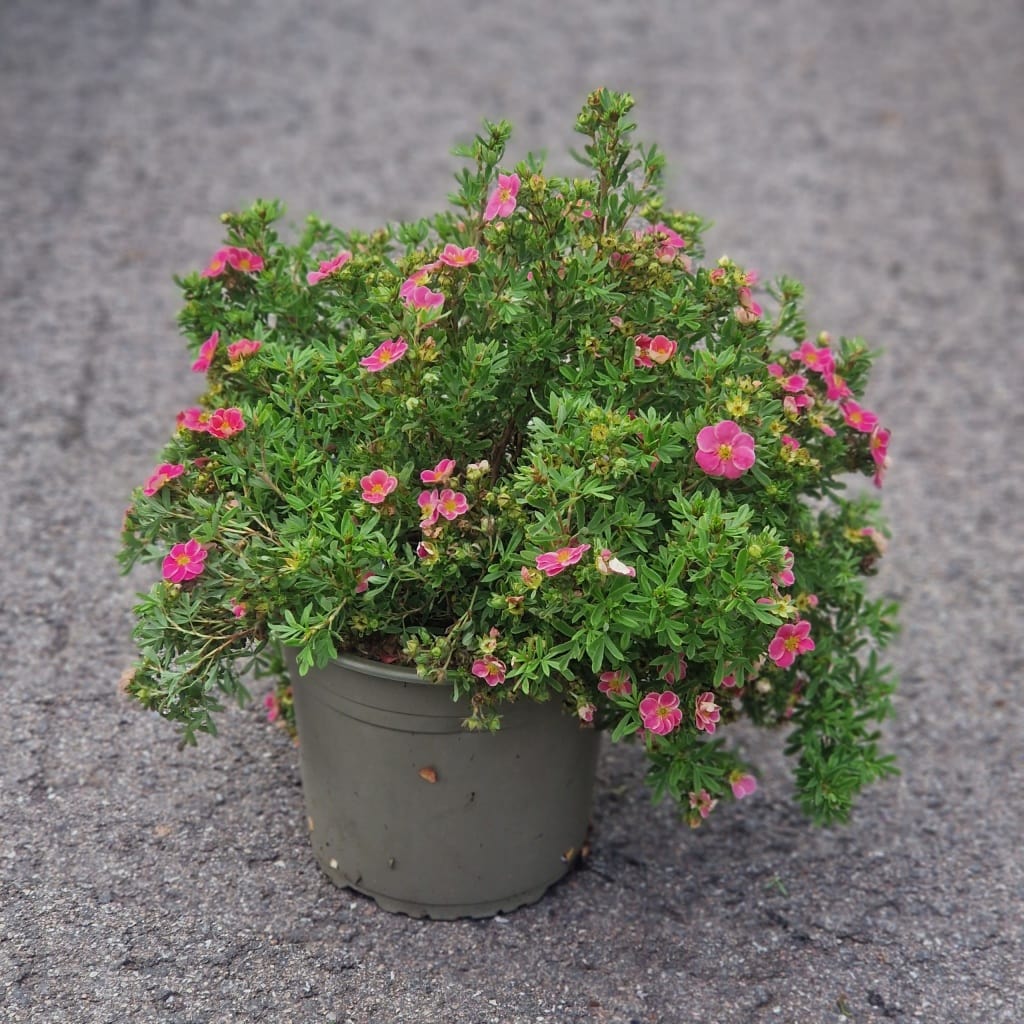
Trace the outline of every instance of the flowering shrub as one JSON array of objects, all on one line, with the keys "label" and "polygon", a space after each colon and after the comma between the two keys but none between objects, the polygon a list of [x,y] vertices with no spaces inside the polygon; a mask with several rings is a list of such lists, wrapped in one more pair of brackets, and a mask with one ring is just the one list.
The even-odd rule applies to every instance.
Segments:
[{"label": "flowering shrub", "polygon": [[[894,770],[877,748],[876,722],[888,715],[893,684],[877,653],[891,634],[893,608],[865,594],[883,543],[874,499],[842,493],[848,475],[883,478],[890,435],[861,403],[872,355],[862,341],[806,335],[797,283],[783,277],[755,301],[756,275],[726,258],[704,265],[699,216],[666,210],[659,189],[663,157],[631,142],[630,97],[601,90],[590,96],[578,120],[587,178],[548,177],[533,155],[513,167],[504,159],[509,125],[493,124],[458,155],[469,158],[448,212],[368,233],[342,231],[313,217],[293,244],[278,237],[279,204],[259,201],[247,213],[224,215],[228,239],[203,270],[178,281],[185,295],[180,322],[207,386],[200,406],[180,413],[176,430],[126,516],[122,564],[157,563],[163,575],[137,608],[140,657],[128,689],[142,704],[182,724],[187,742],[209,730],[224,697],[246,700],[243,677],[277,668],[282,647],[295,648],[300,671],[347,651],[408,666],[472,702],[468,728],[497,728],[505,700],[558,698],[587,723],[646,746],[654,793],[672,795],[695,826],[724,798],[749,796],[756,777],[729,747],[730,725],[743,715],[759,725],[788,727],[800,803],[819,822],[843,820],[862,785]],[[266,703],[275,718],[290,706],[284,689]]]}]

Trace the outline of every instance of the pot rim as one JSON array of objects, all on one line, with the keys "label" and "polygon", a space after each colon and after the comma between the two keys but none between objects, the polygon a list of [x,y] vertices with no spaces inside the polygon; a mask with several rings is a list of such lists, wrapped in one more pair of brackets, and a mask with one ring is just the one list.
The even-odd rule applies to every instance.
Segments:
[{"label": "pot rim", "polygon": [[406,683],[414,683],[434,687],[438,685],[428,680],[420,677],[414,668],[409,666],[385,663],[351,653],[340,653],[332,661],[354,671],[391,681]]}]

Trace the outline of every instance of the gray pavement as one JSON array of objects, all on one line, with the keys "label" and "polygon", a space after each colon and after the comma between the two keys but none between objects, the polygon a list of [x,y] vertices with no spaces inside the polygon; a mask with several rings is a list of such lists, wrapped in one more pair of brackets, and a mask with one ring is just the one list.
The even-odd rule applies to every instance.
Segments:
[{"label": "gray pavement", "polygon": [[[503,1024],[900,1021],[1018,1023],[1024,1020],[1022,639],[1024,300],[1024,8],[1009,0],[564,1],[503,3],[318,0],[5,0],[0,6],[0,692],[0,1019],[4,1024],[306,1022]],[[635,93],[642,136],[659,142],[670,158],[669,196],[716,221],[708,243],[770,276],[786,272],[806,281],[814,327],[863,335],[885,348],[871,399],[895,433],[886,501],[896,534],[878,588],[905,601],[904,631],[892,654],[904,681],[886,744],[900,755],[903,776],[868,793],[851,827],[817,832],[795,811],[777,736],[742,734],[766,777],[756,797],[695,834],[648,800],[635,750],[604,751],[590,863],[533,907],[490,922],[431,923],[396,917],[326,882],[307,849],[295,748],[253,708],[227,715],[222,736],[180,753],[172,728],[122,702],[115,684],[132,657],[130,604],[148,579],[119,577],[113,560],[122,510],[196,386],[173,324],[178,299],[170,275],[202,264],[220,239],[217,215],[257,197],[283,196],[298,220],[310,210],[356,227],[434,210],[449,190],[450,150],[487,116],[516,122],[515,152],[548,147],[560,171],[577,106],[600,83]]]}]

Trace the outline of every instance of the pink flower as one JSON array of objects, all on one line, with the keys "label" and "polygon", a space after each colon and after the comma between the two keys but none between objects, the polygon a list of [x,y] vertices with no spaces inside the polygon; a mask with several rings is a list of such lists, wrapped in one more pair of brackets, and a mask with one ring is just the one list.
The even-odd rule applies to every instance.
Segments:
[{"label": "pink flower", "polygon": [[492,687],[504,682],[506,675],[506,666],[504,662],[492,655],[488,654],[473,662],[471,669],[472,674],[484,680],[487,685]]},{"label": "pink flower", "polygon": [[794,374],[782,378],[781,385],[783,390],[792,393],[797,393],[801,392],[807,387],[808,379],[802,375]]},{"label": "pink flower", "polygon": [[160,465],[147,480],[143,488],[143,493],[148,496],[153,496],[166,483],[171,479],[181,476],[184,472],[184,466],[180,464],[165,464]]},{"label": "pink flower", "polygon": [[416,550],[416,554],[418,558],[426,560],[432,560],[436,558],[438,553],[435,545],[429,541],[420,541],[417,545]]},{"label": "pink flower", "polygon": [[439,262],[451,267],[461,267],[471,265],[479,259],[479,250],[472,247],[461,248],[449,242],[445,247],[439,258]]},{"label": "pink flower", "polygon": [[877,468],[874,478],[874,482],[877,487],[881,487],[884,474],[889,465],[888,448],[891,434],[889,430],[877,426],[869,440],[870,452]]},{"label": "pink flower", "polygon": [[358,574],[354,590],[354,594],[361,594],[366,592],[369,587],[369,582],[374,572],[366,570]]},{"label": "pink flower", "polygon": [[232,362],[240,361],[258,352],[263,345],[260,341],[244,338],[227,346],[227,354]]},{"label": "pink flower", "polygon": [[232,407],[214,410],[210,414],[207,428],[207,432],[216,437],[226,439],[242,431],[246,425],[239,408]]},{"label": "pink flower", "polygon": [[587,723],[592,723],[596,709],[595,705],[591,703],[585,703],[579,705],[577,708],[577,713],[580,720]]},{"label": "pink flower", "polygon": [[643,229],[634,233],[634,237],[638,240],[649,235],[656,236],[657,243],[656,256],[661,262],[671,262],[680,250],[685,249],[685,240],[676,232],[668,226],[662,223],[649,225]]},{"label": "pink flower", "polygon": [[641,334],[636,336],[634,341],[635,345],[634,364],[637,367],[652,367],[654,364],[650,356],[651,337],[645,334]]},{"label": "pink flower", "polygon": [[677,343],[663,335],[649,336],[645,334],[640,334],[635,337],[635,346],[634,365],[638,367],[651,367],[655,364],[662,365],[674,356],[677,350]]},{"label": "pink flower", "polygon": [[187,542],[174,545],[164,560],[162,568],[162,575],[165,580],[175,583],[180,583],[193,579],[203,572],[207,552],[198,541],[191,539]]},{"label": "pink flower", "polygon": [[236,247],[223,247],[214,254],[206,268],[202,271],[200,277],[213,278],[220,276],[228,266],[243,272],[256,272],[262,270],[264,266],[263,258],[247,249]]},{"label": "pink flower", "polygon": [[787,394],[783,399],[783,407],[785,412],[792,417],[798,417],[801,409],[808,408],[814,405],[812,397],[804,394]]},{"label": "pink flower", "polygon": [[754,441],[750,435],[741,431],[738,425],[732,420],[723,420],[716,424],[702,428],[697,435],[698,450],[695,455],[696,462],[709,476],[720,476],[730,479],[737,479],[755,463]]},{"label": "pink flower", "polygon": [[176,420],[178,427],[200,433],[208,432],[211,414],[197,407],[192,407],[178,413]]},{"label": "pink flower", "polygon": [[449,479],[456,465],[455,461],[450,459],[441,459],[433,470],[425,470],[421,471],[420,476],[421,481],[426,484],[437,484],[446,483]]},{"label": "pink flower", "polygon": [[783,548],[783,566],[780,572],[773,577],[773,580],[777,586],[790,586],[795,582],[795,578],[792,568],[794,561],[794,554],[787,548]]},{"label": "pink flower", "polygon": [[423,490],[416,500],[421,510],[421,519],[420,524],[421,529],[426,529],[432,526],[437,522],[439,510],[439,494],[436,488],[430,491]]},{"label": "pink flower", "polygon": [[245,248],[229,247],[226,256],[228,264],[234,269],[244,272],[258,272],[264,268],[264,261],[262,257]]},{"label": "pink flower", "polygon": [[232,613],[235,618],[243,618],[247,613],[247,607],[242,603],[235,602],[232,606]]},{"label": "pink flower", "polygon": [[320,263],[316,271],[312,271],[307,274],[307,283],[311,286],[318,283],[342,267],[352,259],[352,253],[348,251],[341,251],[338,255],[331,259]]},{"label": "pink flower", "polygon": [[362,487],[362,499],[371,504],[381,504],[397,488],[398,482],[397,478],[389,474],[384,469],[377,469],[359,479]]},{"label": "pink flower", "polygon": [[437,308],[443,305],[445,298],[444,293],[432,291],[427,285],[417,284],[410,288],[404,298],[405,303],[418,310],[427,310]]},{"label": "pink flower", "polygon": [[403,283],[399,291],[399,297],[405,302],[409,302],[412,292],[419,286],[425,284],[431,272],[435,270],[441,265],[440,261],[434,261],[423,266],[411,274]]},{"label": "pink flower", "polygon": [[754,793],[757,788],[757,782],[754,776],[743,772],[735,771],[730,774],[729,778],[732,791],[734,798],[738,799],[742,799]]},{"label": "pink flower", "polygon": [[468,502],[464,494],[447,488],[441,491],[438,501],[437,508],[438,513],[446,519],[451,521],[468,511]]},{"label": "pink flower", "polygon": [[655,230],[660,237],[656,255],[662,262],[669,262],[674,259],[678,252],[685,247],[685,240],[675,231],[663,224],[655,225]]},{"label": "pink flower", "polygon": [[698,730],[705,731],[709,734],[713,734],[720,719],[720,709],[716,702],[714,692],[706,691],[698,696],[695,707],[695,723]]},{"label": "pink flower", "polygon": [[781,438],[781,444],[785,447],[795,451],[800,448],[799,442],[791,436],[787,435],[783,435]]},{"label": "pink flower", "polygon": [[790,353],[790,359],[803,363],[806,370],[830,375],[834,370],[834,356],[828,347],[816,347],[812,341],[804,341],[797,350]]},{"label": "pink flower", "polygon": [[203,343],[198,353],[198,357],[193,363],[191,367],[192,371],[197,372],[206,372],[210,366],[219,342],[219,331],[214,330],[207,340]]},{"label": "pink flower", "polygon": [[536,557],[535,561],[537,569],[543,572],[549,577],[557,575],[569,566],[578,563],[583,554],[590,549],[589,543],[584,545],[564,547],[555,551],[542,554]]},{"label": "pink flower", "polygon": [[628,675],[623,669],[614,671],[606,671],[599,676],[598,690],[603,693],[625,695],[630,693],[632,688]]},{"label": "pink flower", "polygon": [[824,373],[827,390],[826,398],[831,401],[839,401],[843,399],[852,397],[853,393],[844,379],[833,370]]},{"label": "pink flower", "polygon": [[749,287],[741,286],[736,293],[740,305],[734,310],[734,314],[739,322],[743,324],[750,324],[759,320],[763,312],[762,308],[753,298]]},{"label": "pink flower", "polygon": [[596,565],[597,571],[603,575],[616,574],[633,578],[637,575],[634,567],[628,566],[615,557],[609,549],[602,549],[598,555],[596,561]]},{"label": "pink flower", "polygon": [[878,416],[874,413],[861,407],[857,402],[850,401],[843,404],[841,408],[846,424],[856,431],[870,434],[874,432],[878,426]]},{"label": "pink flower", "polygon": [[639,706],[639,711],[644,727],[651,732],[657,735],[666,735],[679,726],[682,720],[682,712],[679,708],[679,698],[673,691],[665,691],[661,693],[651,693],[644,697]]},{"label": "pink flower", "polygon": [[492,192],[488,200],[483,218],[486,223],[497,217],[503,218],[512,214],[516,208],[516,199],[520,186],[520,180],[517,174],[505,175],[499,173],[497,185]]},{"label": "pink flower", "polygon": [[778,667],[785,668],[792,665],[797,655],[816,649],[814,642],[809,636],[810,628],[810,621],[801,620],[794,624],[785,624],[779,627],[768,648],[768,655]]},{"label": "pink flower", "polygon": [[870,452],[877,466],[882,467],[887,459],[888,447],[891,435],[891,431],[877,426],[873,431],[869,440]]},{"label": "pink flower", "polygon": [[228,254],[229,250],[225,247],[217,250],[206,267],[199,276],[206,278],[214,278],[220,276],[226,270],[228,263]]},{"label": "pink flower", "polygon": [[677,343],[669,339],[663,335],[655,335],[650,341],[647,353],[650,359],[656,364],[661,365],[667,362],[677,352]]},{"label": "pink flower", "polygon": [[399,298],[407,304],[414,289],[420,285],[427,275],[424,273],[418,273],[411,276],[404,281],[399,290]]},{"label": "pink flower", "polygon": [[690,792],[689,797],[689,802],[691,809],[696,810],[699,814],[701,819],[706,819],[717,804],[717,799],[713,799],[705,788],[698,793],[694,792]]},{"label": "pink flower", "polygon": [[271,693],[266,695],[263,702],[266,710],[267,722],[275,722],[278,718],[280,714],[280,706],[275,694]]},{"label": "pink flower", "polygon": [[720,684],[722,688],[728,689],[735,688],[737,685],[735,674],[730,674],[723,677]]},{"label": "pink flower", "polygon": [[408,349],[408,344],[401,338],[393,339],[388,339],[383,342],[368,356],[360,360],[360,365],[364,367],[370,372],[376,373],[399,361],[404,355]]}]

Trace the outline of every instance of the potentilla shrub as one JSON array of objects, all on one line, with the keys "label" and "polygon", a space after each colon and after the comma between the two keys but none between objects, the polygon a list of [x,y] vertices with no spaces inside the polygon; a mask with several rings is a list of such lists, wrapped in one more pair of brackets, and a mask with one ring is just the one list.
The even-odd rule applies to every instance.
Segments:
[{"label": "potentilla shrub", "polygon": [[[152,476],[136,491],[125,521],[123,564],[155,563],[162,576],[137,607],[140,660],[127,685],[135,699],[181,725],[186,742],[211,731],[224,699],[247,700],[245,677],[279,669],[281,649],[294,648],[301,671],[346,652],[408,665],[469,703],[467,728],[498,729],[505,701],[558,699],[587,726],[644,744],[655,794],[670,794],[696,826],[723,797],[743,798],[755,790],[755,774],[729,746],[730,725],[740,718],[787,729],[800,803],[820,823],[845,819],[860,788],[894,769],[878,748],[878,722],[889,714],[893,680],[878,654],[892,633],[894,608],[865,591],[885,543],[875,498],[843,490],[858,475],[881,486],[890,434],[861,402],[873,354],[861,340],[807,334],[798,283],[785,277],[761,289],[755,272],[724,258],[705,263],[700,216],[666,209],[660,190],[664,160],[656,148],[634,145],[630,96],[599,89],[578,116],[586,177],[548,177],[539,158],[507,162],[508,123],[492,124],[458,155],[467,160],[447,209],[433,217],[358,233],[311,218],[294,243],[279,237],[280,203],[264,202],[223,218],[228,238],[204,269],[183,278],[180,323],[205,389],[199,404],[183,412]],[[271,716],[287,711],[287,689],[267,698]]]}]

